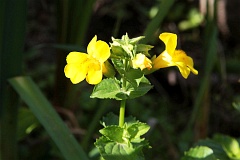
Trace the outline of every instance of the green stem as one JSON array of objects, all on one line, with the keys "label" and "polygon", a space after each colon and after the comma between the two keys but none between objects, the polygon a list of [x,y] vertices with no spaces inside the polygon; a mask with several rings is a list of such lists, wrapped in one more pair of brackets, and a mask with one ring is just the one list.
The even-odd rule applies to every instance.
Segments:
[{"label": "green stem", "polygon": [[125,106],[126,100],[122,100],[120,106],[119,119],[119,126],[122,127],[123,127],[124,123],[125,111]]},{"label": "green stem", "polygon": [[[125,108],[126,100],[121,100],[119,115],[119,126],[122,127],[123,127],[124,123],[125,113]],[[124,74],[122,77],[122,87],[125,91],[126,88],[126,84],[127,86],[125,76]],[[124,62],[125,71],[127,71],[128,66],[128,62],[125,58],[124,60],[123,64]]]}]

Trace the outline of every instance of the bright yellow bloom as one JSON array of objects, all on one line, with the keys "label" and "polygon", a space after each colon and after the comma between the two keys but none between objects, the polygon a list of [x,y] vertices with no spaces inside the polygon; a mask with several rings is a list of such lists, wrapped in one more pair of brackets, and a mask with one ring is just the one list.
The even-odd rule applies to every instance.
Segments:
[{"label": "bright yellow bloom", "polygon": [[196,75],[198,74],[198,71],[195,69],[193,67],[194,64],[192,58],[188,56],[187,55],[184,51],[180,50],[176,50],[177,42],[177,35],[172,33],[161,33],[159,37],[164,43],[166,48],[165,49],[157,58],[153,59],[153,70],[157,70],[158,69],[172,66],[176,66],[179,68],[180,72],[184,78],[187,78],[191,71],[192,72]]},{"label": "bright yellow bloom", "polygon": [[87,53],[89,54],[78,52],[70,52],[66,59],[67,63],[67,64],[64,69],[65,75],[66,77],[70,79],[73,84],[76,84],[82,81],[86,78],[86,80],[89,84],[93,84],[93,85],[97,84],[101,82],[103,75],[103,71],[102,73],[104,63],[110,56],[110,49],[107,43],[103,41],[99,40],[97,42],[97,36],[94,36],[92,40],[90,42],[87,47]]},{"label": "bright yellow bloom", "polygon": [[152,67],[151,63],[152,64],[151,60],[148,59],[144,54],[140,53],[138,54],[133,58],[132,63],[132,67],[135,69],[140,68],[142,70],[146,68],[147,68],[149,71]]}]

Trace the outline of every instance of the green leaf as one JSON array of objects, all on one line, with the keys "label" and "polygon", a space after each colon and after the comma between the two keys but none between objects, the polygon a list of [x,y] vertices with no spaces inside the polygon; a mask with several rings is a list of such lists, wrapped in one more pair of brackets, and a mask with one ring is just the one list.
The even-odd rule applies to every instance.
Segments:
[{"label": "green leaf", "polygon": [[112,46],[111,49],[112,52],[110,53],[112,53],[111,56],[112,57],[123,58],[128,57],[128,54],[124,51],[122,47],[117,45],[118,46]]},{"label": "green leaf", "polygon": [[116,58],[112,58],[112,62],[116,70],[118,71],[120,75],[123,75],[125,73],[125,69],[124,62],[123,64],[124,59]]},{"label": "green leaf", "polygon": [[131,142],[139,142],[143,140],[145,139],[141,139],[140,136],[141,136],[147,132],[150,128],[150,126],[145,123],[139,122],[137,122],[127,127],[127,130],[130,136]]},{"label": "green leaf", "polygon": [[136,51],[137,53],[141,53],[147,56],[148,57],[152,56],[148,53],[149,49],[150,51],[154,46],[142,44],[137,44],[137,48]]},{"label": "green leaf", "polygon": [[129,39],[129,43],[132,44],[136,44],[141,40],[145,38],[145,36],[140,36],[135,38]]},{"label": "green leaf", "polygon": [[1,0],[0,3],[0,159],[5,160],[9,159],[13,160],[17,160],[18,158],[17,128],[17,114],[19,106],[19,98],[17,95],[7,83],[7,79],[17,76],[22,74],[23,59],[24,49],[26,37],[26,25],[28,2],[27,0],[16,1],[14,0]]},{"label": "green leaf", "polygon": [[144,79],[144,75],[143,72],[139,69],[130,69],[129,71],[125,73],[125,77],[123,77],[127,79],[126,80],[135,88],[137,88],[142,80],[143,77]]},{"label": "green leaf", "polygon": [[120,82],[117,80],[112,78],[108,78],[103,80],[98,84],[94,87],[93,91],[90,97],[92,98],[96,98],[105,99],[107,98],[119,100],[124,99],[126,99],[126,97],[125,93],[121,90],[120,86]]},{"label": "green leaf", "polygon": [[10,83],[23,100],[29,107],[30,109],[44,127],[59,149],[65,158],[67,160],[79,160],[80,158],[83,160],[88,160],[88,159],[85,153],[65,124],[56,112],[51,104],[50,104],[36,85],[29,77],[17,77],[9,80]]},{"label": "green leaf", "polygon": [[[114,48],[114,51],[117,51],[116,54],[117,55],[123,57],[121,56],[132,57],[132,51],[134,47],[133,45],[129,43],[129,38],[127,34],[125,35],[124,36],[123,34],[122,39],[118,39],[112,38],[113,43],[110,44],[112,49],[114,47],[120,47],[122,50],[123,51],[119,50],[119,48],[116,50],[115,49],[117,48]],[[115,52],[112,53],[115,54]]]},{"label": "green leaf", "polygon": [[206,146],[212,149],[214,153],[214,156],[218,159],[225,160],[229,160],[228,156],[227,155],[220,144],[217,142],[211,139],[206,139],[204,140],[200,140],[197,144],[197,145],[202,146]]},{"label": "green leaf", "polygon": [[118,39],[112,38],[113,43],[109,44],[111,45],[111,49],[112,51],[113,57],[119,57],[123,59],[128,58],[133,58],[137,51],[138,51],[149,56],[148,51],[151,47],[152,48],[151,46],[147,45],[140,44],[139,47],[137,43],[142,39],[144,38],[144,36],[140,36],[135,38],[129,39],[128,35],[126,34],[127,35],[123,35],[121,39]]},{"label": "green leaf", "polygon": [[114,125],[110,126],[108,126],[100,130],[99,132],[107,138],[112,141],[119,143],[124,143],[123,137],[124,129],[118,126]]},{"label": "green leaf", "polygon": [[102,157],[107,160],[107,159],[122,160],[134,160],[132,159],[140,160],[144,159],[142,152],[142,148],[145,147],[149,147],[149,145],[148,141],[143,138],[141,140],[140,136],[144,134],[148,131],[150,127],[146,124],[138,121],[133,117],[131,116],[126,118],[123,127],[120,127],[116,125],[112,125],[113,123],[117,124],[118,122],[118,116],[115,115],[111,113],[107,115],[107,116],[103,118],[104,122],[102,122],[102,123],[105,128],[101,129],[100,132],[103,136],[98,139],[97,140],[95,144],[96,146],[99,150]]},{"label": "green leaf", "polygon": [[186,155],[180,160],[217,160],[213,154],[213,150],[211,148],[204,146],[198,146],[193,148],[192,148],[188,151],[184,153]]},{"label": "green leaf", "polygon": [[140,97],[146,94],[153,86],[147,83],[140,83],[140,85],[135,89],[132,85],[128,84],[127,89],[128,87],[127,92],[131,93],[129,95],[129,99],[133,99],[139,97]]},{"label": "green leaf", "polygon": [[[124,89],[120,87],[120,81],[119,81],[116,79],[111,78],[103,79],[100,83],[95,86],[92,93],[90,97],[93,98],[95,98],[106,99],[106,98],[119,100],[130,99],[136,98],[142,96],[148,92],[152,87],[149,83],[148,85],[149,81],[144,77],[142,77],[141,82],[137,88],[133,87],[134,86],[129,83],[127,84],[127,88]],[[134,82],[137,83],[139,82]],[[134,83],[133,81],[132,83]]]},{"label": "green leaf", "polygon": [[95,145],[99,150],[102,157],[106,160],[144,160],[144,156],[142,152],[142,148],[149,145],[148,144],[146,141],[144,141],[142,142],[134,145],[130,144],[118,143],[111,141],[104,137],[100,137],[95,143]]},{"label": "green leaf", "polygon": [[214,140],[218,142],[222,145],[223,150],[225,151],[229,158],[238,159],[240,159],[240,150],[238,141],[236,139],[226,135],[217,134],[214,136]]}]

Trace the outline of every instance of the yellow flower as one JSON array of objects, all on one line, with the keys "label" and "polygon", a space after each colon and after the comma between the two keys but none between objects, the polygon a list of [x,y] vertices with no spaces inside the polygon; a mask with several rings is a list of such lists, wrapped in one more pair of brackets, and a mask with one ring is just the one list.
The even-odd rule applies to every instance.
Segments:
[{"label": "yellow flower", "polygon": [[190,73],[191,72],[196,75],[198,74],[198,71],[195,69],[193,67],[194,64],[192,58],[188,56],[187,55],[184,51],[180,50],[176,50],[177,42],[177,35],[172,33],[161,33],[159,37],[164,43],[166,48],[165,49],[156,59],[154,56],[153,61],[153,70],[157,70],[158,69],[172,66],[176,66],[179,68],[180,72],[184,78],[187,78]]},{"label": "yellow flower", "polygon": [[144,54],[140,53],[136,55],[132,60],[132,67],[135,69],[140,68],[142,70],[146,68],[147,68],[149,71],[152,67],[151,63],[152,64],[151,60],[148,59]]},{"label": "yellow flower", "polygon": [[67,63],[67,64],[64,69],[65,75],[66,77],[70,79],[73,84],[76,84],[82,81],[86,78],[86,80],[89,84],[93,84],[93,85],[97,84],[102,81],[103,71],[102,73],[104,63],[110,56],[110,49],[107,43],[103,41],[99,40],[97,42],[97,36],[94,36],[92,40],[90,42],[87,47],[87,52],[88,54],[80,52],[70,52],[66,59]]}]

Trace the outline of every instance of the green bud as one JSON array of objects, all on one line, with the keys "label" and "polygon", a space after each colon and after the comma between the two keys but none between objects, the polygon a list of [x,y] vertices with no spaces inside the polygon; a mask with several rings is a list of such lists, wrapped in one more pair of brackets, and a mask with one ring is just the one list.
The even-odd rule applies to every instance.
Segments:
[{"label": "green bud", "polygon": [[116,72],[115,71],[114,67],[111,65],[112,64],[108,62],[110,61],[105,61],[103,65],[103,67],[102,71],[105,77],[106,76],[108,78],[114,77]]}]

